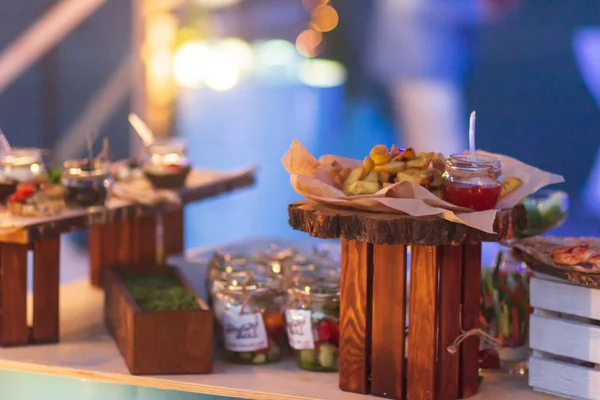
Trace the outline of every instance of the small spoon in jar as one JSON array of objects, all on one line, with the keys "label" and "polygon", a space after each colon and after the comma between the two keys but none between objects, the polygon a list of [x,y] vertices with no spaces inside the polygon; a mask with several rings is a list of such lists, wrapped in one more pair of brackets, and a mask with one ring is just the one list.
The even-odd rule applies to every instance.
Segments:
[{"label": "small spoon in jar", "polygon": [[148,126],[134,113],[130,113],[128,119],[130,123],[134,129],[138,134],[146,147],[154,142],[154,136],[152,132]]},{"label": "small spoon in jar", "polygon": [[0,154],[10,154],[12,150],[12,149],[5,135],[4,134],[0,128]]}]

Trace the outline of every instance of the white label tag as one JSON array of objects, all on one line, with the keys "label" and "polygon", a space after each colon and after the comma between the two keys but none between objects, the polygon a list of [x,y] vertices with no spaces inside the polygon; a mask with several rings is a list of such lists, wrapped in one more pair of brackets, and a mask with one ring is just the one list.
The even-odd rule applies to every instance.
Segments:
[{"label": "white label tag", "polygon": [[290,346],[296,350],[309,349],[314,349],[314,343],[311,319],[311,311],[307,310],[302,310],[292,309],[286,311],[287,332]]},{"label": "white label tag", "polygon": [[228,350],[238,352],[247,352],[264,349],[268,348],[268,342],[263,319],[261,313],[248,314],[240,315],[240,307],[233,307],[225,312],[224,319],[224,326],[225,346]]}]

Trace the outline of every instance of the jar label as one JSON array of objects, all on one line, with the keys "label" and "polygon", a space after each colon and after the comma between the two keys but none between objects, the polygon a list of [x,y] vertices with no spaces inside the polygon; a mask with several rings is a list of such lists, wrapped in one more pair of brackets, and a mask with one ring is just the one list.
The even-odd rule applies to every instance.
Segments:
[{"label": "jar label", "polygon": [[306,310],[290,309],[286,311],[287,332],[290,346],[296,350],[309,349],[314,349],[314,343],[311,318],[311,310]]},{"label": "jar label", "polygon": [[263,319],[261,313],[246,314],[240,315],[240,307],[235,307],[226,311],[224,315],[224,326],[225,346],[227,350],[238,352],[249,352],[268,348],[269,345]]}]

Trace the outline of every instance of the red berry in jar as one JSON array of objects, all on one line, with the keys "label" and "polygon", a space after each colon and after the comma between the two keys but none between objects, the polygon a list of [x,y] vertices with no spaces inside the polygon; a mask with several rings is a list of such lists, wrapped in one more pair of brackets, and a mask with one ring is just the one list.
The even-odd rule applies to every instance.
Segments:
[{"label": "red berry in jar", "polygon": [[339,328],[337,323],[326,319],[319,322],[319,341],[327,341],[331,342],[336,345],[338,344],[339,340]]}]

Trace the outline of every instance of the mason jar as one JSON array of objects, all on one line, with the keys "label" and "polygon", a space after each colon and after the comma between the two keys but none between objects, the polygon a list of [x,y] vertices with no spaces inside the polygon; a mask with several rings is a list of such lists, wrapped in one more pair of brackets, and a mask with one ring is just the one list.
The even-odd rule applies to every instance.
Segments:
[{"label": "mason jar", "polygon": [[469,155],[461,154],[456,154],[448,157],[446,161],[445,172],[443,175],[443,196],[444,200],[457,206],[469,208],[476,211],[481,211],[495,208],[500,196],[502,187],[501,183],[499,179],[501,172],[501,163],[499,159],[491,156],[478,155],[472,160]]},{"label": "mason jar", "polygon": [[299,367],[311,371],[333,372],[338,371],[340,298],[339,282],[330,282],[316,279],[311,283],[305,281],[292,288],[288,289],[288,300],[286,308],[286,319],[287,333],[289,344],[296,353]]},{"label": "mason jar", "polygon": [[229,275],[223,293],[223,317],[221,327],[224,339],[224,348],[225,358],[230,362],[242,364],[264,364],[279,361],[281,357],[281,346],[283,342],[285,330],[285,323],[280,300],[283,296],[279,283],[275,280],[256,276],[251,272],[237,272]]}]

